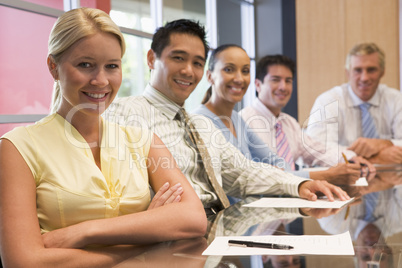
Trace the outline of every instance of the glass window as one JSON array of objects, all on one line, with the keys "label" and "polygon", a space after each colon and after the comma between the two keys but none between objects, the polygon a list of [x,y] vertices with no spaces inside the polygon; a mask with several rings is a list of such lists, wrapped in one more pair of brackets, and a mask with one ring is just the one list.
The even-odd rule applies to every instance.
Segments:
[{"label": "glass window", "polygon": [[56,18],[40,15],[7,7],[0,6],[0,25],[11,25],[11,27],[1,27],[0,34],[0,56],[3,64],[0,64],[0,114],[48,114],[53,88],[53,80],[48,70],[46,62],[47,56],[47,45],[49,34]]},{"label": "glass window", "polygon": [[24,0],[22,1],[29,2],[36,4],[39,4],[45,6],[50,7],[55,9],[64,10],[64,7],[63,0]]},{"label": "glass window", "polygon": [[166,22],[178,19],[192,19],[199,22],[204,25],[206,25],[206,14],[205,1],[195,0],[163,0],[163,22],[166,23]]},{"label": "glass window", "polygon": [[126,50],[125,54],[123,58],[122,66],[123,70],[123,80],[118,95],[120,97],[134,95],[141,95],[143,91],[149,80],[149,69],[147,65],[147,61],[146,57],[147,53],[151,46],[151,40],[149,39],[137,37],[132,35],[124,34],[125,39],[126,43]]},{"label": "glass window", "polygon": [[186,101],[185,102],[185,106],[186,110],[190,112],[198,107],[201,103],[207,90],[210,86],[209,82],[207,81],[206,74],[207,67],[205,67],[205,69],[203,77],[195,89],[190,95]]},{"label": "glass window", "polygon": [[111,9],[110,15],[113,20],[117,25],[128,28],[134,29],[145,32],[150,33],[154,33],[155,27],[154,23],[151,16],[150,5],[150,0],[111,0]]}]

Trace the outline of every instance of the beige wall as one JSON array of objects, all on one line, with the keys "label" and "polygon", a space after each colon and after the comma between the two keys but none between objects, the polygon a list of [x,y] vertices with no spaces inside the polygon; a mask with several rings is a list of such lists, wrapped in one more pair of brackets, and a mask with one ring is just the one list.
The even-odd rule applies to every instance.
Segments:
[{"label": "beige wall", "polygon": [[298,82],[298,107],[299,121],[302,125],[308,117],[314,101],[319,94],[335,86],[346,82],[344,67],[345,57],[351,47],[357,43],[365,41],[375,42],[385,51],[386,57],[385,75],[381,81],[389,86],[399,89],[399,39],[398,0],[297,0],[296,5],[297,62]]}]

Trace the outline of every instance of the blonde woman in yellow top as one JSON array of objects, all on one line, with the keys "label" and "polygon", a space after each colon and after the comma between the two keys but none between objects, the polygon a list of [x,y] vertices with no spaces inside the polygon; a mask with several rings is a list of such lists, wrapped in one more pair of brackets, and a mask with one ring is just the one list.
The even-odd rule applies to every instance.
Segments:
[{"label": "blonde woman in yellow top", "polygon": [[[108,251],[86,250],[86,246],[101,245],[142,244],[201,236],[205,233],[207,224],[203,206],[191,186],[176,165],[172,156],[158,137],[146,129],[119,126],[103,120],[101,115],[113,100],[122,82],[121,59],[126,48],[121,32],[106,13],[96,9],[80,8],[65,13],[56,21],[49,38],[48,68],[55,81],[53,101],[53,113],[31,126],[17,128],[1,137],[0,144],[0,242],[2,263],[6,267],[93,267],[112,266],[119,261],[118,255],[104,253]],[[151,202],[149,184],[156,193]]]}]

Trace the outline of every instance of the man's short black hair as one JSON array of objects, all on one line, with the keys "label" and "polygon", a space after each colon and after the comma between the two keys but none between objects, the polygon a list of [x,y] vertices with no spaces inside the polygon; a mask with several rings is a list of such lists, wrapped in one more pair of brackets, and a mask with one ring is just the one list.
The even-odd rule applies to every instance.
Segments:
[{"label": "man's short black hair", "polygon": [[158,58],[160,57],[164,48],[168,46],[170,42],[170,38],[171,34],[176,33],[182,33],[191,35],[196,36],[200,38],[204,46],[205,52],[205,58],[206,60],[209,50],[209,46],[206,40],[206,35],[205,28],[198,22],[192,20],[184,19],[180,19],[178,20],[172,21],[165,24],[165,26],[158,28],[155,33],[152,40],[151,49],[154,51]]}]

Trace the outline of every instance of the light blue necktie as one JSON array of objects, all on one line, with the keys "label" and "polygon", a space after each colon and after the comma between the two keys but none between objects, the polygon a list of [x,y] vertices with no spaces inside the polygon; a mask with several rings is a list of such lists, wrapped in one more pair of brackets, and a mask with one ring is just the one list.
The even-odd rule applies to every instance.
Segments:
[{"label": "light blue necktie", "polygon": [[361,111],[362,129],[363,137],[370,138],[379,138],[374,121],[369,111],[371,104],[367,103],[363,103],[359,105]]},{"label": "light blue necktie", "polygon": [[377,205],[379,194],[378,192],[374,192],[364,195],[365,213],[364,220],[368,222],[373,222],[377,219],[376,218],[374,215],[374,211]]}]

